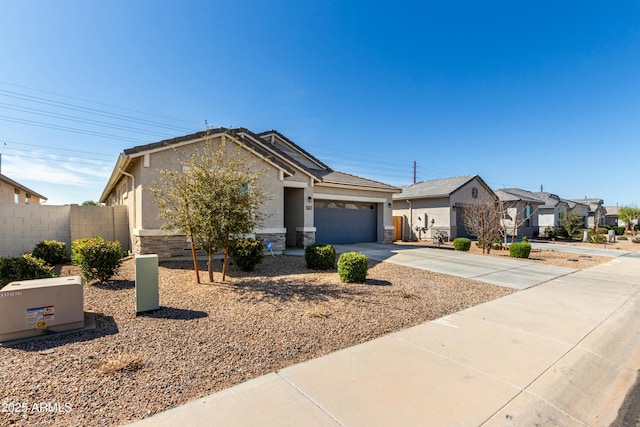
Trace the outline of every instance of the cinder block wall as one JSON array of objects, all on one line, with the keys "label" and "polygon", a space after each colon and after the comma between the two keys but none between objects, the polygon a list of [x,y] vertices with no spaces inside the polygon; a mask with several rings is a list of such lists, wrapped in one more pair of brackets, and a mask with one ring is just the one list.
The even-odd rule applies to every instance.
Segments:
[{"label": "cinder block wall", "polygon": [[79,238],[101,236],[107,240],[118,240],[124,251],[130,251],[130,241],[126,206],[104,206],[100,207],[71,205],[59,206],[0,204],[0,257],[18,256],[26,252],[31,252],[34,246],[42,240],[55,240],[65,242],[67,246],[68,255],[70,255],[71,241]]}]

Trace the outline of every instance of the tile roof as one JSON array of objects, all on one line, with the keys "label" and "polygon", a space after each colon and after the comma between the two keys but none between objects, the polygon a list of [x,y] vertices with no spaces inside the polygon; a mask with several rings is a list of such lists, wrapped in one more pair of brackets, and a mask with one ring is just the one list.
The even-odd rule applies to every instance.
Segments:
[{"label": "tile roof", "polygon": [[[295,174],[294,166],[304,171],[322,183],[345,185],[370,188],[386,191],[401,191],[398,187],[393,186],[377,181],[334,170],[325,164],[276,130],[265,131],[257,134],[245,128],[227,128],[219,127],[208,131],[211,135],[226,133],[235,137],[255,152],[274,163],[291,174]],[[146,151],[164,148],[180,143],[203,138],[207,135],[207,131],[202,131],[145,145],[137,146],[124,150],[124,155],[129,156],[140,154]],[[290,154],[276,145],[271,143],[267,136],[276,135],[293,149]],[[319,168],[313,168],[303,164],[292,156],[296,151],[304,157],[310,160],[310,164],[314,164]]]},{"label": "tile roof", "polygon": [[509,192],[506,190],[496,189],[493,190],[498,197],[499,200],[504,201],[520,201],[539,204],[545,203],[535,197],[522,194],[517,194]]},{"label": "tile roof", "polygon": [[423,181],[418,183],[402,187],[402,192],[393,196],[394,199],[429,198],[445,197],[449,196],[458,189],[476,177],[479,178],[479,175],[470,175],[464,176],[447,178]]},{"label": "tile roof", "polygon": [[317,177],[321,182],[329,184],[337,184],[380,189],[400,192],[400,188],[389,185],[381,182],[334,170],[316,170],[310,169],[309,171]]}]

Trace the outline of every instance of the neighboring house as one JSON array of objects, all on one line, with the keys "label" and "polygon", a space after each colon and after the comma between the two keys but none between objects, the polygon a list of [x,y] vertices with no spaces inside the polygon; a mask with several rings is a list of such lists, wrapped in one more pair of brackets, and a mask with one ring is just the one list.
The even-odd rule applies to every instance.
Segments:
[{"label": "neighboring house", "polygon": [[502,190],[493,190],[500,201],[504,210],[503,224],[508,236],[515,237],[532,237],[537,236],[539,232],[538,221],[538,208],[545,203],[532,196],[524,194],[512,193],[508,192],[509,188]]},{"label": "neighboring house", "polygon": [[608,206],[603,209],[605,209],[605,217],[604,224],[611,226],[625,226],[624,221],[619,220],[619,206]]},{"label": "neighboring house", "polygon": [[568,206],[568,212],[571,214],[575,214],[581,216],[583,219],[583,228],[588,228],[589,206],[586,204],[579,202],[575,200],[571,200],[561,199],[561,200],[566,202]]},{"label": "neighboring house", "polygon": [[451,240],[459,237],[476,237],[469,234],[465,228],[462,213],[465,204],[475,199],[489,198],[496,200],[495,194],[483,180],[477,175],[464,176],[424,181],[403,187],[401,193],[393,195],[393,216],[401,218],[401,235],[403,240],[411,240],[431,238],[436,231],[445,231]]},{"label": "neighboring house", "polygon": [[7,175],[0,174],[0,203],[23,204],[32,204],[37,205],[45,202],[48,199],[44,196],[13,180],[6,176]]},{"label": "neighboring house", "polygon": [[162,224],[154,197],[149,189],[161,178],[161,169],[183,167],[177,157],[184,159],[204,144],[207,136],[215,146],[223,136],[231,146],[238,146],[258,162],[257,167],[267,172],[261,177],[270,197],[263,207],[266,219],[254,232],[255,237],[271,242],[276,253],[288,246],[303,247],[311,243],[389,242],[393,240],[392,209],[392,194],[401,191],[397,187],[337,171],[332,169],[275,130],[256,134],[244,128],[234,129],[219,128],[210,130],[209,134],[201,132],[128,149],[121,153],[99,201],[108,205],[128,205],[133,253],[138,254],[156,253],[164,259],[188,254],[189,245],[185,237],[160,229]]},{"label": "neighboring house", "polygon": [[532,192],[517,188],[506,188],[501,191],[520,197],[533,198],[543,203],[538,206],[537,213],[537,219],[539,234],[544,234],[547,228],[559,226],[569,210],[569,205],[567,201],[554,194],[546,192]]},{"label": "neighboring house", "polygon": [[571,199],[572,201],[583,204],[588,206],[588,214],[586,226],[588,228],[593,228],[597,222],[598,225],[604,224],[606,219],[606,213],[605,209],[603,205],[603,200],[598,198],[585,198],[583,199]]}]

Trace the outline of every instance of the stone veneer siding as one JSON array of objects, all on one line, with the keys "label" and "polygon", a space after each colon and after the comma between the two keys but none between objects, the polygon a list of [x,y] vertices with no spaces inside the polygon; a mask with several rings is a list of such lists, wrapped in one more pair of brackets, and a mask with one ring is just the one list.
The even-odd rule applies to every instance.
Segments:
[{"label": "stone veneer siding", "polygon": [[394,230],[392,229],[389,230],[385,229],[384,232],[383,242],[386,243],[392,243],[394,239]]},{"label": "stone veneer siding", "polygon": [[301,248],[303,248],[310,244],[316,243],[315,242],[315,232],[311,231],[303,232],[305,231],[296,231],[296,247]]},{"label": "stone veneer siding", "polygon": [[181,235],[166,235],[164,236],[134,236],[134,253],[138,255],[151,254],[157,254],[159,259],[167,259],[177,257],[190,256],[190,244],[186,237]]},{"label": "stone veneer siding", "polygon": [[[134,253],[139,255],[148,254],[157,254],[159,259],[164,260],[179,257],[191,257],[191,245],[186,236],[180,235],[166,235],[164,236],[134,236]],[[266,234],[256,234],[254,238],[261,239],[265,242],[270,241],[273,246],[273,252],[278,255],[285,249],[286,237],[285,233],[270,233]],[[198,250],[197,254],[200,258],[206,256],[206,253]]]}]

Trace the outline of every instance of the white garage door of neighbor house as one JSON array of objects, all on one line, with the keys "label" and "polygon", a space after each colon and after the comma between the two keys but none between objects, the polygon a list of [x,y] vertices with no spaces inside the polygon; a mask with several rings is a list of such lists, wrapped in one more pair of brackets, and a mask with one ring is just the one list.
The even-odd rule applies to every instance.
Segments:
[{"label": "white garage door of neighbor house", "polygon": [[348,243],[373,242],[377,240],[377,211],[375,203],[367,203],[343,201],[319,200],[314,201],[314,225],[316,229],[316,243]]}]

